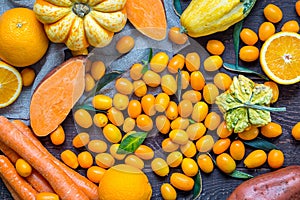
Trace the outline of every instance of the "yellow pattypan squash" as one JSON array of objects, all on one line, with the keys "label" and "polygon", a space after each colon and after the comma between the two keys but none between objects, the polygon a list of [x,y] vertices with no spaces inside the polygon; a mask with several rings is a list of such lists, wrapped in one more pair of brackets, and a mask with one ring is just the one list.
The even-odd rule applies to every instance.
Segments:
[{"label": "yellow pattypan squash", "polygon": [[109,44],[111,41],[115,32],[121,31],[126,24],[127,18],[125,7],[126,0],[36,0],[33,9],[36,15],[37,19],[43,23],[46,34],[51,41],[55,43],[65,43],[68,48],[73,51],[76,52],[84,51],[89,45],[96,47],[103,47]]}]

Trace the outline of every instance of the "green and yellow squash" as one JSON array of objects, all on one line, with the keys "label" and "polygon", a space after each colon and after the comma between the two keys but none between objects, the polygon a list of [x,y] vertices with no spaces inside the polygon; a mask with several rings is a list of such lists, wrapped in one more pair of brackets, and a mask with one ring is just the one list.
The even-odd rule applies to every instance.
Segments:
[{"label": "green and yellow squash", "polygon": [[247,16],[255,4],[256,0],[192,0],[191,2],[181,15],[180,20],[181,24],[185,29],[188,35],[192,37],[199,37],[209,35],[214,33],[223,31],[229,28],[229,27],[242,20]]}]

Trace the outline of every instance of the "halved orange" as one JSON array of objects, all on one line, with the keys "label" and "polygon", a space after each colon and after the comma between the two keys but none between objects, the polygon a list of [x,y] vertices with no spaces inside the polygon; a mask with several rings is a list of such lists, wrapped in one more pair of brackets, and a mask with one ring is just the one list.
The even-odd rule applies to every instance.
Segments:
[{"label": "halved orange", "polygon": [[19,96],[22,89],[22,79],[20,73],[13,67],[1,61],[0,62],[0,108],[6,107],[7,106],[13,103],[18,97]]},{"label": "halved orange", "polygon": [[269,78],[276,82],[280,84],[288,85],[296,83],[300,81],[300,35],[296,33],[290,32],[278,32],[266,40],[261,49],[260,54],[260,63],[263,70]]}]

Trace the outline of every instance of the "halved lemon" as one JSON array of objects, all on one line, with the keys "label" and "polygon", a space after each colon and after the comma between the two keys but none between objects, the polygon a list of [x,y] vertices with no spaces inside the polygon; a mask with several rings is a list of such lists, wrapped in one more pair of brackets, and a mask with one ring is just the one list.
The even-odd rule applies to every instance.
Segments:
[{"label": "halved lemon", "polygon": [[290,32],[278,32],[266,40],[261,49],[260,54],[260,63],[263,70],[269,78],[276,82],[280,84],[288,85],[296,83],[300,81],[300,36],[298,33]]},{"label": "halved lemon", "polygon": [[0,62],[0,108],[2,108],[7,106],[13,103],[19,96],[22,89],[22,79],[20,73],[13,67],[1,61]]}]

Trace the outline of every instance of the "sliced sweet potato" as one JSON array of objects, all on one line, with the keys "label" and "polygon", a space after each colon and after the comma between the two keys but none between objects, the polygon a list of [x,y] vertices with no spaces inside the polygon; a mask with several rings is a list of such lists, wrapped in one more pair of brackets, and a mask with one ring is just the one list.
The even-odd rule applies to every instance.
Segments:
[{"label": "sliced sweet potato", "polygon": [[31,101],[30,108],[30,123],[32,128],[34,132],[37,136],[46,136],[57,128],[65,119],[69,113],[72,108],[79,99],[84,92],[85,82],[84,75],[85,77],[85,64],[84,66],[85,58],[83,57],[75,57],[66,61],[57,67],[44,78],[37,88],[33,94]]},{"label": "sliced sweet potato", "polygon": [[294,165],[296,166],[290,166],[271,172],[263,174],[251,179],[244,182],[235,189],[232,193],[227,200],[240,200],[244,199],[251,200],[300,200],[300,166]]},{"label": "sliced sweet potato", "polygon": [[165,12],[162,1],[160,0],[148,0],[144,1],[138,0],[127,0],[126,5],[127,17],[131,24],[139,31],[150,38],[154,39],[159,41],[164,39],[166,37],[167,25],[166,17]]}]

